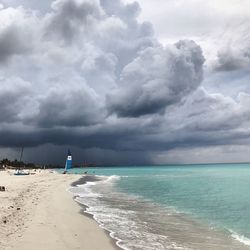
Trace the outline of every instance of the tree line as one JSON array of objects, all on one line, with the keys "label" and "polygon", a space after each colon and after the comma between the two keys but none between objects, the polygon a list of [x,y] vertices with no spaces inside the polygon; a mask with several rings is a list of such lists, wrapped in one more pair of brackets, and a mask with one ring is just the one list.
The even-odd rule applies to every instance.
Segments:
[{"label": "tree line", "polygon": [[19,161],[16,159],[12,161],[6,158],[5,158],[0,161],[0,169],[9,168],[22,169],[20,168],[29,169],[40,168],[40,166],[36,165],[33,163],[25,163],[21,161]]}]

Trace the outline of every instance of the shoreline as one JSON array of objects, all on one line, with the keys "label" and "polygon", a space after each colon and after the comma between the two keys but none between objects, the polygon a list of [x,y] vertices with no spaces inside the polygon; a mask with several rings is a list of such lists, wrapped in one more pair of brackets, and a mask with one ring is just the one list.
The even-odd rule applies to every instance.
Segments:
[{"label": "shoreline", "polygon": [[83,211],[83,207],[73,199],[73,194],[68,190],[72,183],[77,182],[81,176],[79,175],[63,175],[46,170],[41,170],[33,175],[23,176],[14,176],[12,171],[0,171],[0,184],[6,186],[6,192],[0,192],[1,205],[0,214],[1,225],[0,236],[0,249],[7,250],[22,250],[33,249],[40,250],[45,249],[50,250],[59,249],[57,250],[76,249],[97,250],[102,249],[106,250],[119,249],[114,241],[105,230],[101,228],[97,222]]},{"label": "shoreline", "polygon": [[123,250],[123,248],[119,247],[117,244],[117,243],[119,240],[114,238],[110,235],[111,233],[111,232],[104,228],[102,228],[94,218],[94,215],[89,213],[84,210],[89,207],[78,202],[74,201],[75,202],[81,207],[82,207],[81,215],[85,216],[85,217],[89,218],[95,222],[102,231],[106,234],[109,239],[110,239],[111,243],[116,250]]},{"label": "shoreline", "polygon": [[[165,236],[167,241],[161,244],[167,244],[168,247],[173,247],[173,249],[182,248],[182,247],[190,249],[230,249],[250,249],[242,240],[237,239],[227,232],[219,229],[211,229],[208,224],[207,224],[181,213],[169,211],[169,215],[162,205],[154,205],[154,203],[147,203],[147,207],[145,209],[145,202],[141,203],[144,207],[137,207],[139,210],[134,211],[146,211],[146,214],[140,214],[142,221],[146,222],[147,226],[153,230],[155,221],[159,222],[158,225],[165,224],[165,227],[160,229],[156,228],[155,235]],[[93,182],[98,181],[98,176],[87,176],[78,181],[77,185],[83,185],[89,182]],[[155,211],[155,207],[162,216],[160,220],[155,218],[148,220],[147,215],[146,217],[142,217],[149,212],[153,217],[152,210]],[[102,183],[96,190],[99,193],[104,194],[104,198],[106,202],[108,198],[105,194],[109,194],[106,190],[102,193],[103,188]],[[91,217],[93,217],[97,214],[102,216],[102,211],[93,209],[94,212],[85,212]],[[114,232],[116,233],[122,228],[117,228],[113,232],[105,229],[106,225],[109,229],[109,225],[104,223],[101,227],[109,233],[111,237]],[[121,245],[126,246],[126,238],[119,237],[115,239],[119,248],[124,249],[118,244],[121,240],[124,244]],[[80,205],[84,206],[83,204],[89,204],[87,199],[83,199],[82,203],[77,201]],[[128,209],[126,201],[125,199],[121,209]],[[95,207],[95,203],[91,203],[90,208]],[[154,233],[152,230],[145,233]],[[162,214],[163,210],[165,210],[166,214]],[[94,220],[99,221],[98,216],[96,220],[95,217]],[[85,193],[84,188],[81,192]],[[153,244],[158,242],[156,240]],[[88,196],[88,190],[86,194]],[[91,199],[91,195],[88,199]],[[89,207],[85,205],[85,208]],[[102,220],[100,222],[102,225]],[[120,199],[118,201],[119,204]]]},{"label": "shoreline", "polygon": [[[120,239],[113,238],[111,235],[113,233],[108,230],[108,229],[101,227],[101,225],[94,219],[94,215],[90,213],[89,213],[85,210],[89,207],[75,200],[78,196],[79,195],[76,195],[72,197],[75,203],[76,203],[82,208],[80,212],[82,215],[87,217],[94,221],[96,221],[95,222],[101,230],[105,231],[104,232],[111,241],[112,245],[114,246],[116,250],[124,250],[116,243],[118,243]],[[96,175],[85,175],[78,179],[78,180],[71,183],[71,187],[76,187],[79,185],[83,185],[87,183],[88,182],[94,182],[101,181],[101,178]],[[74,194],[70,192],[72,191],[68,191],[72,194]]]}]

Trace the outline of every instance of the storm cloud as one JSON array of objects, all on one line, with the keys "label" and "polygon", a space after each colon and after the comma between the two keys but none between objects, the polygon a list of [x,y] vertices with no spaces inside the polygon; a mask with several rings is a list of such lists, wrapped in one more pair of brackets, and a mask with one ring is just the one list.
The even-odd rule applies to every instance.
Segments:
[{"label": "storm cloud", "polygon": [[249,63],[248,42],[241,50],[229,46],[213,51],[214,59],[208,58],[202,47],[195,39],[187,37],[163,45],[156,37],[152,23],[139,19],[142,7],[136,2],[113,0],[57,0],[46,1],[42,4],[35,1],[8,2],[3,0],[0,13],[0,143],[3,152],[14,150],[20,147],[28,147],[26,158],[32,160],[58,162],[68,147],[73,148],[78,162],[87,159],[96,163],[123,163],[130,164],[161,163],[168,160],[161,155],[180,150],[193,150],[232,145],[245,145],[249,144],[250,96],[247,91],[241,91],[233,97],[219,92],[210,92],[203,83],[208,74],[231,71],[243,70],[248,71]]},{"label": "storm cloud", "polygon": [[124,68],[121,77],[121,82],[116,92],[108,96],[108,104],[110,111],[118,114],[118,116],[128,116],[135,117],[164,111],[166,107],[175,104],[179,102],[197,88],[201,84],[203,73],[203,65],[204,59],[200,47],[196,45],[193,41],[181,41],[173,45],[165,48],[159,47],[150,47],[140,52],[139,56]]}]

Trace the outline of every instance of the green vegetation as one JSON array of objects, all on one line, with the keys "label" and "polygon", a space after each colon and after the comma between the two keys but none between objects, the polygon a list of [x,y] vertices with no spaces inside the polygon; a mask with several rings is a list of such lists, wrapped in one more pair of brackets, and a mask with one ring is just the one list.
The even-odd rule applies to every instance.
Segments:
[{"label": "green vegetation", "polygon": [[25,163],[21,161],[16,160],[12,161],[6,158],[5,158],[0,161],[0,169],[8,168],[21,169],[32,169],[39,168],[41,167],[32,163]]},{"label": "green vegetation", "polygon": [[0,161],[0,170],[2,170],[6,168],[11,169],[42,169],[46,168],[47,169],[62,168],[62,166],[58,165],[46,164],[48,165],[40,165],[32,163],[26,163],[22,161],[18,161],[16,158],[14,161],[12,161],[6,158],[5,158]]}]

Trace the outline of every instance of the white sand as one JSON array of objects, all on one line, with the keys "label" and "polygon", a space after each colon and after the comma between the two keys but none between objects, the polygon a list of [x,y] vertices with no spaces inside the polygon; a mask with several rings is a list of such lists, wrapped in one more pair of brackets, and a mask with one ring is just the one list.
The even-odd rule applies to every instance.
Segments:
[{"label": "white sand", "polygon": [[0,186],[4,185],[6,188],[6,192],[0,192],[0,249],[7,250],[11,249],[18,250],[53,250],[62,250],[66,249],[71,250],[77,249],[94,250],[117,249],[113,242],[94,220],[86,216],[81,213],[82,208],[72,199],[72,194],[66,191],[71,182],[78,180],[80,176],[72,175],[64,175],[43,171],[34,175],[24,176],[16,176],[5,171],[0,171]]}]

